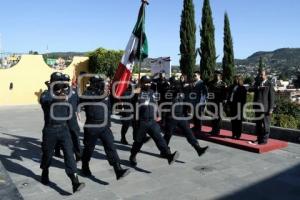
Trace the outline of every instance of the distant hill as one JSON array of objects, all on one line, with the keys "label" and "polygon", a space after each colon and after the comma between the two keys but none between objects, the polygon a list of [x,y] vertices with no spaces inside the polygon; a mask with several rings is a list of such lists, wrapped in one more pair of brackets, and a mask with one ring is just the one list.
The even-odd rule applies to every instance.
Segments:
[{"label": "distant hill", "polygon": [[[245,59],[236,59],[235,61],[236,65],[242,65],[255,68],[254,67],[258,66],[259,61],[260,57],[262,57],[267,68],[276,73],[283,73],[289,77],[295,74],[300,68],[300,48],[282,48],[272,51],[260,51],[253,54]],[[89,52],[52,52],[50,53],[44,54],[51,58],[63,57],[84,56],[88,56]],[[179,66],[173,66],[174,71],[179,71]],[[199,69],[199,65],[197,65],[195,69]],[[218,66],[221,67],[221,63],[218,63]]]},{"label": "distant hill", "polygon": [[266,66],[266,67],[271,69],[271,71],[283,72],[290,75],[290,74],[295,73],[299,68],[300,70],[300,48],[282,48],[280,49],[276,49],[278,50],[268,52],[264,51],[257,52],[245,59],[238,59],[235,61],[237,65],[256,66],[258,65],[260,57],[262,57]]},{"label": "distant hill", "polygon": [[82,56],[87,56],[88,54],[88,52],[49,52],[51,53],[46,53],[42,55],[47,55],[49,57],[67,57]]}]

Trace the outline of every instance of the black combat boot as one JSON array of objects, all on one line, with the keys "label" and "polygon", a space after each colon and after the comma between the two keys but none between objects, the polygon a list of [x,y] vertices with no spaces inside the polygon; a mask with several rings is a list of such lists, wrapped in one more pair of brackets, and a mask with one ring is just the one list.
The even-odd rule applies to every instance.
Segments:
[{"label": "black combat boot", "polygon": [[123,169],[119,163],[115,163],[113,166],[116,176],[117,180],[119,180],[123,178],[129,174],[130,172],[130,170],[128,169]]},{"label": "black combat boot", "polygon": [[81,171],[83,175],[88,177],[91,176],[92,176],[92,174],[89,167],[89,163],[84,161],[82,163],[82,167]]},{"label": "black combat boot", "polygon": [[137,163],[136,156],[137,154],[140,150],[143,144],[143,143],[134,142],[132,146],[131,153],[129,160],[131,165],[135,167],[136,165],[137,167]]},{"label": "black combat boot", "polygon": [[167,153],[165,152],[160,152],[160,157],[163,158],[167,158],[168,154],[171,154],[170,148],[168,146],[168,152]]},{"label": "black combat boot", "polygon": [[49,178],[49,170],[48,169],[44,169],[42,172],[41,179],[41,183],[45,185],[48,185],[50,183]]},{"label": "black combat boot", "polygon": [[178,153],[180,152],[175,151],[173,154],[169,153],[166,155],[166,159],[168,160],[169,165],[173,164],[178,158],[180,154]]},{"label": "black combat boot", "polygon": [[205,153],[208,148],[208,146],[202,148],[202,146],[201,148],[199,144],[196,144],[194,147],[197,152],[199,157]]},{"label": "black combat boot", "polygon": [[68,174],[68,175],[71,180],[73,189],[73,193],[77,192],[81,190],[85,187],[85,183],[81,183],[79,182],[77,174]]}]

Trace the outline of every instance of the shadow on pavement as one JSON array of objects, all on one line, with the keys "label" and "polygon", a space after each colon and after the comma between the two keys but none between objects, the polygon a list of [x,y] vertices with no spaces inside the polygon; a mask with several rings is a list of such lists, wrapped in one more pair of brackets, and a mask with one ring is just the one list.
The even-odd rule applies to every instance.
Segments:
[{"label": "shadow on pavement", "polygon": [[[27,137],[18,136],[10,134],[4,133],[0,133],[3,135],[10,136],[8,137],[13,137],[13,139],[4,138],[0,137],[0,144],[1,146],[5,146],[11,150],[12,151],[10,156],[0,154],[0,158],[3,165],[7,171],[27,177],[31,178],[39,182],[40,182],[40,175],[35,174],[34,172],[18,163],[12,161],[14,160],[18,161],[22,161],[23,159],[36,160],[40,158],[41,147],[41,143],[38,139]],[[48,186],[59,193],[59,194],[64,195],[70,195],[72,194],[62,189],[55,184],[51,182]],[[60,165],[61,162],[57,162],[56,164]]]},{"label": "shadow on pavement", "polygon": [[226,196],[220,198],[217,200],[230,200],[251,199],[262,200],[269,199],[267,200],[281,199],[298,200],[300,196],[300,192],[299,188],[300,184],[300,164],[298,165],[271,177],[262,181],[253,184],[245,188],[232,193]]}]

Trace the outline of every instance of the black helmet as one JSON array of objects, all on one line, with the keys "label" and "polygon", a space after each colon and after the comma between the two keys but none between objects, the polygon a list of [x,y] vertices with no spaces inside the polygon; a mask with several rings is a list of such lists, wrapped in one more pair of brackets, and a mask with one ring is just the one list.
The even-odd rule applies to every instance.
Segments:
[{"label": "black helmet", "polygon": [[70,80],[70,76],[67,74],[63,74],[63,80],[69,82]]},{"label": "black helmet", "polygon": [[92,86],[97,89],[100,89],[101,91],[104,90],[105,86],[105,82],[103,78],[102,79],[99,75],[95,75],[97,76],[94,76],[90,78],[90,82],[91,86]]},{"label": "black helmet", "polygon": [[151,79],[149,76],[142,76],[140,80],[142,85],[143,84],[151,83],[152,80]]},{"label": "black helmet", "polygon": [[50,78],[50,82],[60,81],[64,81],[64,75],[62,73],[58,72],[55,72],[51,74]]},{"label": "black helmet", "polygon": [[104,79],[103,79],[98,75],[91,77],[90,80],[91,85],[92,84],[96,84],[104,81]]},{"label": "black helmet", "polygon": [[91,84],[96,83],[103,82],[104,81],[103,78],[102,78],[98,75],[91,77],[90,80]]}]

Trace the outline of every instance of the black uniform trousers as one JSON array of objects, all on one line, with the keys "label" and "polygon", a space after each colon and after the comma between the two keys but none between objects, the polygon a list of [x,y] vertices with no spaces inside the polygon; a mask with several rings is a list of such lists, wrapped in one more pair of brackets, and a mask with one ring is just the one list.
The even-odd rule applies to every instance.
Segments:
[{"label": "black uniform trousers", "polygon": [[190,144],[193,146],[195,146],[199,143],[193,134],[192,130],[189,128],[189,124],[187,120],[177,120],[170,118],[166,120],[167,122],[167,126],[166,131],[164,137],[168,145],[172,136],[176,131],[176,128],[179,127],[189,143]]},{"label": "black uniform trousers", "polygon": [[144,143],[145,138],[147,134],[148,133],[153,140],[160,151],[161,153],[165,155],[170,154],[170,151],[166,142],[163,138],[161,134],[161,130],[159,125],[158,124],[155,120],[151,120],[147,121],[141,120],[139,124],[138,128],[136,132],[136,136],[135,136],[133,145],[131,150],[131,154],[134,155],[135,155],[139,152],[142,147]]},{"label": "black uniform trousers", "polygon": [[[73,119],[73,117],[68,123],[68,125],[73,146],[73,151],[76,155],[80,156],[81,153],[80,142],[79,136],[80,132],[80,128],[78,124],[77,119]],[[55,151],[58,152],[60,151],[61,147],[58,143],[55,148]]]},{"label": "black uniform trousers", "polygon": [[256,131],[258,143],[266,143],[269,138],[270,134],[270,130],[271,116],[267,113],[255,113],[255,116],[258,117],[263,116],[263,118],[259,120],[256,120]]},{"label": "black uniform trousers", "polygon": [[[230,110],[229,116],[233,118],[231,121],[232,129],[232,136],[235,137],[240,138],[242,133],[242,129],[243,111],[243,105],[242,107],[240,103],[237,104],[235,103],[231,103],[229,104]],[[240,111],[238,114],[238,110]]]},{"label": "black uniform trousers", "polygon": [[93,127],[94,128],[88,127],[90,128],[84,128],[84,148],[83,152],[82,161],[83,163],[87,163],[89,162],[91,158],[96,145],[97,140],[100,139],[103,145],[109,164],[113,166],[114,165],[120,162],[120,159],[117,153],[116,148],[114,144],[114,138],[112,133],[109,127],[103,127],[99,128]]},{"label": "black uniform trousers", "polygon": [[130,126],[133,128],[133,139],[135,136],[135,127],[134,129],[135,125],[134,120],[130,119],[127,120],[121,119],[122,126],[121,129],[121,134],[122,138],[125,138],[127,132]]},{"label": "black uniform trousers", "polygon": [[76,155],[80,155],[81,154],[80,141],[79,136],[80,132],[80,128],[78,124],[77,119],[71,119],[68,124],[69,125],[70,133],[73,144],[73,148],[74,152]]},{"label": "black uniform trousers", "polygon": [[194,113],[193,120],[194,128],[200,131],[201,131],[202,127],[202,121],[201,117],[202,117],[204,112],[205,106],[198,106],[198,108],[195,104],[194,109]]},{"label": "black uniform trousers", "polygon": [[212,106],[210,109],[210,110],[214,115],[212,121],[212,133],[217,135],[220,134],[221,124],[221,112],[223,112],[222,108],[221,110],[221,105],[223,105],[222,103],[218,102],[214,102],[216,106],[217,107]]},{"label": "black uniform trousers", "polygon": [[232,136],[235,137],[239,138],[241,137],[242,129],[242,120],[237,119],[233,119],[232,121],[231,119],[232,131]]},{"label": "black uniform trousers", "polygon": [[42,147],[42,159],[40,167],[44,170],[48,169],[50,167],[56,144],[57,145],[61,146],[63,151],[64,155],[65,170],[67,174],[72,174],[77,172],[76,162],[73,153],[73,146],[68,127],[67,125],[58,125],[56,126],[45,126],[43,130]]}]

